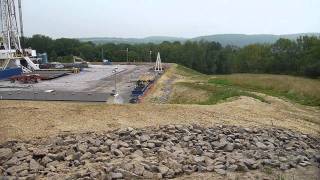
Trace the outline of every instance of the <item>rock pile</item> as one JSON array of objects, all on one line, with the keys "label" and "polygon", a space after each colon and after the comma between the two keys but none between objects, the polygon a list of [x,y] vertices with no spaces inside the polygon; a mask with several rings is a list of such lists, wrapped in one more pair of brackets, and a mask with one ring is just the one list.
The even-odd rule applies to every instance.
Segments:
[{"label": "rock pile", "polygon": [[147,178],[152,179],[171,178],[195,172],[215,172],[222,175],[235,171],[246,171],[268,167],[285,170],[299,166],[319,165],[320,155],[320,138],[287,130],[274,128],[266,129],[229,126],[202,127],[195,125],[168,125],[155,128],[151,127],[142,129],[128,128],[112,132],[63,135],[47,139],[40,139],[28,142],[10,142],[0,145],[0,174],[5,177],[36,178],[75,179],[128,179]]}]

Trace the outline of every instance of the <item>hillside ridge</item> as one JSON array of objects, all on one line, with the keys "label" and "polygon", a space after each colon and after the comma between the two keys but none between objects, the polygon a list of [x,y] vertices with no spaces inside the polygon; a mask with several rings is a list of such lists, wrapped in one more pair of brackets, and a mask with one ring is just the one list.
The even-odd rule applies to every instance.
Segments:
[{"label": "hillside ridge", "polygon": [[224,46],[229,45],[240,46],[240,47],[256,43],[269,43],[267,44],[275,43],[278,39],[283,38],[294,40],[301,36],[320,36],[320,33],[298,33],[294,34],[285,34],[281,35],[267,34],[249,34],[251,35],[245,34],[219,34],[200,36],[192,38],[175,37],[167,36],[150,36],[143,38],[129,38],[107,37],[102,37],[82,38],[78,38],[81,42],[86,42],[90,41],[96,44],[113,43],[118,44],[122,43],[133,44],[152,43],[159,44],[165,41],[172,42],[178,41],[182,43],[188,41],[213,41],[221,43]]}]

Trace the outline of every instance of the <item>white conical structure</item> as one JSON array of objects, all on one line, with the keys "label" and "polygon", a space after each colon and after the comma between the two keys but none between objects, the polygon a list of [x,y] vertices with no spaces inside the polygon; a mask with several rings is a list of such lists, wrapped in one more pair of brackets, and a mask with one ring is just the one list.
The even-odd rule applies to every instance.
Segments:
[{"label": "white conical structure", "polygon": [[161,60],[160,54],[158,51],[157,58],[155,67],[155,71],[158,72],[162,72],[163,70]]}]

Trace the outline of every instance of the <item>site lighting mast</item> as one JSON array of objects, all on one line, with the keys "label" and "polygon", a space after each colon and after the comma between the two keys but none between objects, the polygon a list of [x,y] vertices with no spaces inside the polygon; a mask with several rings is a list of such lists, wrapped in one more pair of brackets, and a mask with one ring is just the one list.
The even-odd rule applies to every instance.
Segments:
[{"label": "site lighting mast", "polygon": [[112,72],[114,73],[114,85],[113,96],[115,96],[115,97],[119,95],[117,89],[117,76],[118,66],[116,66],[113,70]]}]

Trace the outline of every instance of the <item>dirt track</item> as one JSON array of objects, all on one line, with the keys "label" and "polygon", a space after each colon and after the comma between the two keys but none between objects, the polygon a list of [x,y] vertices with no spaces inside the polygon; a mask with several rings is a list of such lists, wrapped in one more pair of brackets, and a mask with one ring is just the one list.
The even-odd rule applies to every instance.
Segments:
[{"label": "dirt track", "polygon": [[72,132],[101,131],[111,130],[130,126],[135,127],[155,126],[165,124],[188,124],[192,123],[204,125],[221,124],[230,124],[244,126],[274,126],[287,128],[317,135],[320,135],[320,109],[292,104],[277,98],[268,96],[267,99],[270,103],[264,103],[252,98],[246,97],[241,97],[232,101],[210,106],[190,105],[159,105],[153,104],[123,105],[90,104],[86,103],[80,104],[72,103],[50,102],[1,101],[0,102],[0,142],[16,139],[30,139],[34,137],[43,137]]}]

